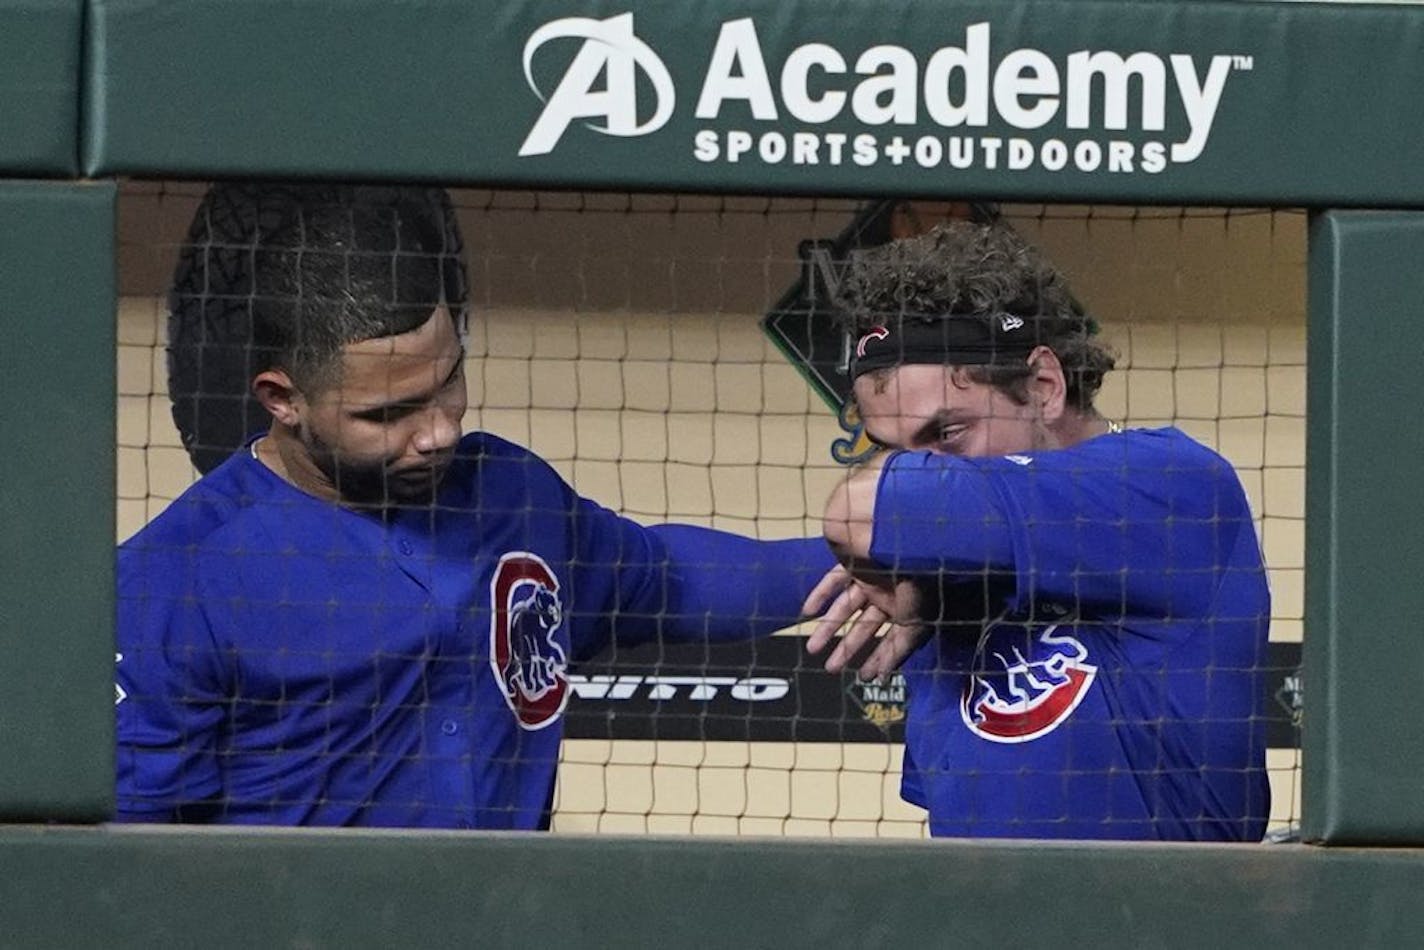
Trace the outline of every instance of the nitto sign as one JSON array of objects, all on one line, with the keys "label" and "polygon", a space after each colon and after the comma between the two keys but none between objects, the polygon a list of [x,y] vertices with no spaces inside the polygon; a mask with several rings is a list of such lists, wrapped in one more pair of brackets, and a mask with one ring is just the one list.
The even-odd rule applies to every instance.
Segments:
[{"label": "nitto sign", "polygon": [[[687,144],[697,162],[816,166],[888,164],[921,168],[1153,173],[1196,160],[1205,150],[1232,74],[1253,69],[1252,55],[1220,53],[1200,59],[1192,54],[1079,50],[1057,58],[1037,48],[996,49],[990,22],[970,23],[953,42],[925,55],[887,43],[850,51],[824,41],[797,45],[779,63],[768,60],[753,18],[724,21],[707,57],[692,113],[697,125]],[[574,125],[605,135],[632,137],[651,135],[666,126],[678,108],[677,90],[664,60],[634,32],[633,13],[603,19],[563,18],[543,25],[530,36],[523,51],[524,77],[544,105],[518,152],[522,157],[552,153]],[[535,60],[546,57],[557,82],[542,85],[536,79]]]}]

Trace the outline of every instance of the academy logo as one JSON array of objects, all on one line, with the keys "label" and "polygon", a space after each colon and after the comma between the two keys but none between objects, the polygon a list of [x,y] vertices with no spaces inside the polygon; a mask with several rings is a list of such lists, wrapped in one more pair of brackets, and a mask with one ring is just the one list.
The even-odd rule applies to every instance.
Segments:
[{"label": "academy logo", "polygon": [[557,636],[564,619],[559,582],[547,564],[538,555],[522,551],[503,554],[491,579],[490,664],[497,682],[502,686],[506,702],[523,729],[542,729],[558,719],[567,704],[570,692],[567,655]]},{"label": "academy logo", "polygon": [[967,679],[962,695],[960,709],[963,722],[973,733],[988,741],[1013,744],[1031,741],[1052,732],[1069,717],[1090,690],[1098,668],[1088,663],[1088,652],[1080,641],[1068,634],[1056,634],[1057,625],[1046,628],[1036,635],[1018,626],[1000,625],[989,628],[977,654],[974,673]]},{"label": "academy logo", "polygon": [[[702,71],[685,143],[696,162],[796,166],[889,165],[943,170],[1028,170],[1155,174],[1199,158],[1205,149],[1232,76],[1254,70],[1254,55],[1234,53],[1198,54],[1083,49],[1061,54],[995,40],[990,21],[952,27],[944,44],[932,50],[880,42],[861,49],[844,48],[845,36],[827,35],[785,50],[767,47],[753,17],[720,22],[716,36],[697,37],[695,23],[678,41],[683,50],[707,49],[704,59],[684,64]],[[523,157],[550,154],[577,120],[596,133],[624,138],[651,135],[669,123],[679,98],[664,60],[635,32],[632,12],[604,18],[568,17],[548,22],[531,33],[522,53],[525,79],[544,107],[517,153]],[[558,74],[557,83],[536,80]]]},{"label": "academy logo", "polygon": [[[669,72],[659,56],[633,33],[633,14],[627,13],[602,20],[578,17],[563,18],[543,25],[530,36],[523,51],[524,74],[529,86],[546,105],[518,152],[521,157],[550,153],[558,143],[570,124],[577,119],[602,119],[601,124],[585,123],[593,131],[624,138],[643,135],[659,130],[671,118],[676,96]],[[534,77],[533,58],[548,42],[560,39],[579,39],[583,41],[552,94],[545,96]],[[637,77],[640,71],[651,81],[654,102],[651,115],[640,122]]]}]

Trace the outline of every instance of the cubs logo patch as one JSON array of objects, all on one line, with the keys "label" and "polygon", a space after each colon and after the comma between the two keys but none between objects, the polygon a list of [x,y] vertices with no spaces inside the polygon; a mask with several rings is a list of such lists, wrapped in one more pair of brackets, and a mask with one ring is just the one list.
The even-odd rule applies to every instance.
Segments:
[{"label": "cubs logo patch", "polygon": [[1088,663],[1088,652],[1081,642],[1069,634],[1057,634],[1057,624],[1036,634],[1007,625],[987,631],[976,658],[974,673],[966,680],[959,707],[964,724],[980,738],[999,743],[1024,743],[1050,733],[1065,721],[1088,693],[1098,668]]},{"label": "cubs logo patch", "polygon": [[507,704],[524,730],[540,730],[558,719],[567,704],[570,691],[567,655],[555,636],[565,618],[558,579],[543,559],[533,553],[520,551],[502,554],[491,580],[490,662],[495,678],[502,688]]}]

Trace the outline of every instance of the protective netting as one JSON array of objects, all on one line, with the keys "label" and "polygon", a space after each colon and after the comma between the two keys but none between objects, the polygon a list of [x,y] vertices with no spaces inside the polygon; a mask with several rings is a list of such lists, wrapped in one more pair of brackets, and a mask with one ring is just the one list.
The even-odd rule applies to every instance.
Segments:
[{"label": "protective netting", "polygon": [[[1229,459],[1245,488],[1263,546],[1273,597],[1266,675],[1272,830],[1283,830],[1298,817],[1297,670],[1302,616],[1304,437],[1304,214],[1280,209],[1149,208],[454,191],[470,286],[465,429],[489,431],[537,453],[581,494],[646,525],[666,521],[705,525],[768,540],[820,534],[824,503],[863,441],[827,404],[845,395],[841,335],[826,304],[844,252],[955,218],[1001,219],[1057,264],[1119,358],[1096,403],[1104,415],[1128,428],[1173,425]],[[726,645],[654,644],[606,650],[572,667],[552,822],[554,830],[741,834],[915,836],[926,833],[925,812],[899,799],[905,713],[904,681],[869,684],[825,672],[791,629],[783,636]],[[132,182],[124,186],[120,204],[119,540],[129,538],[195,482],[195,459],[207,469],[267,421],[243,384],[251,368],[167,361],[168,291],[204,185]],[[174,424],[203,431],[194,457]]]}]

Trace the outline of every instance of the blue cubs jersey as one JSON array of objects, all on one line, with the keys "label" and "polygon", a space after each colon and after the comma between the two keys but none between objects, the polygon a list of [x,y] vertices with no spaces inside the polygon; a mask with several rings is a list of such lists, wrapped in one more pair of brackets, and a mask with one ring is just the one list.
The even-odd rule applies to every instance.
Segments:
[{"label": "blue cubs jersey", "polygon": [[380,513],[356,511],[318,500],[292,487],[245,450],[202,479],[118,551],[118,802],[120,819],[282,824],[536,829],[548,824],[565,706],[570,698],[569,665],[608,647],[654,639],[737,638],[765,634],[795,622],[803,597],[834,561],[820,539],[764,543],[694,526],[641,526],[575,494],[548,465],[527,451],[485,433],[466,436],[432,506]]},{"label": "blue cubs jersey", "polygon": [[878,488],[871,557],[909,574],[937,574],[942,627],[906,664],[907,720],[903,796],[928,810],[933,835],[1190,840],[1260,840],[1269,811],[1263,681],[1270,611],[1267,581],[1247,499],[1230,463],[1175,428],[1110,433],[1061,450],[971,460],[908,451],[888,459]]}]

